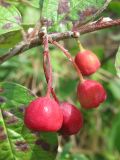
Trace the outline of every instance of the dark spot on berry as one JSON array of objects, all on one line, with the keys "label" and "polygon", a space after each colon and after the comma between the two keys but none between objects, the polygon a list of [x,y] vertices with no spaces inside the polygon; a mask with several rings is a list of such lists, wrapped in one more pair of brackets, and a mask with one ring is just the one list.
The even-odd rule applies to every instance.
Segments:
[{"label": "dark spot on berry", "polygon": [[37,145],[43,148],[44,150],[49,151],[50,149],[50,145],[46,142],[43,140],[36,140],[35,144],[36,142],[36,146]]}]

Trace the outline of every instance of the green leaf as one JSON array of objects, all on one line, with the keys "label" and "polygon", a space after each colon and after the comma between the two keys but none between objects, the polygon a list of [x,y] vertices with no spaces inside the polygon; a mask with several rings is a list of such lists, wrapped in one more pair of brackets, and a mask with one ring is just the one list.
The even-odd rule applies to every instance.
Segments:
[{"label": "green leaf", "polygon": [[109,90],[111,91],[112,97],[113,97],[117,100],[120,100],[120,80],[118,79],[113,79],[115,80],[111,80],[108,86],[109,86]]},{"label": "green leaf", "polygon": [[65,79],[64,78],[60,78],[59,81],[59,93],[60,97],[65,99],[66,98],[67,98],[69,94],[70,97],[70,93],[73,97],[74,96],[74,92],[73,91],[75,88],[77,84],[77,81],[69,78]]},{"label": "green leaf", "polygon": [[109,6],[108,8],[113,12],[119,15],[120,15],[120,2],[118,1],[112,1]]},{"label": "green leaf", "polygon": [[109,146],[112,151],[113,151],[114,148],[114,150],[117,149],[120,153],[120,137],[119,139],[120,131],[120,114],[117,114],[115,118],[112,123],[111,133],[108,139]]},{"label": "green leaf", "polygon": [[57,148],[57,134],[55,133],[46,133],[32,132],[25,127],[24,124],[23,120],[24,114],[24,110],[28,103],[34,99],[35,99],[34,95],[27,89],[24,87],[20,85],[12,83],[5,82],[1,82],[3,83],[0,83],[0,160],[4,160],[2,159],[9,160],[39,160],[37,159],[44,160],[54,160],[56,156]]},{"label": "green leaf", "polygon": [[57,21],[57,17],[58,5],[59,4],[58,0],[40,0],[40,1],[39,5],[40,3],[41,15],[42,13],[41,17],[43,17],[47,18],[48,22],[52,23],[52,22],[56,21],[55,22]]},{"label": "green leaf", "polygon": [[73,154],[72,156],[72,160],[89,160],[85,155],[79,154]]},{"label": "green leaf", "polygon": [[0,35],[6,33],[11,32],[9,31],[13,31],[20,30],[21,29],[21,25],[20,27],[22,19],[20,14],[16,7],[12,5],[8,4],[10,3],[3,2],[5,3],[1,3],[0,8]]},{"label": "green leaf", "polygon": [[36,0],[31,0],[31,3],[34,7],[39,8],[39,0],[34,1]]},{"label": "green leaf", "polygon": [[[15,45],[21,41],[22,39],[22,35],[20,31],[11,31],[11,32],[0,35],[0,40],[1,44],[0,42],[0,48],[3,49],[8,49],[14,47],[14,45]],[[1,56],[1,52],[0,54]]]},{"label": "green leaf", "polygon": [[[88,0],[84,1],[80,0],[81,1],[75,0],[71,0],[71,17],[73,17],[74,20],[78,20],[77,18],[78,16],[84,23],[86,20],[90,20],[89,19],[94,17],[92,16],[98,15],[105,9],[110,2],[112,0],[101,0],[97,1],[93,0]],[[77,17],[74,16],[72,13],[76,12],[74,13],[76,13]]]},{"label": "green leaf", "polygon": [[[39,8],[39,0],[29,0],[29,2],[31,5],[32,6],[36,8]],[[20,1],[20,3],[21,3],[21,2]],[[26,4],[27,6],[27,3]],[[28,6],[29,6],[29,5],[28,4]]]},{"label": "green leaf", "polygon": [[29,0],[25,1],[13,0],[7,0],[7,2],[15,4],[18,4],[19,2],[19,5],[23,5],[23,4],[29,7],[30,6],[35,8],[39,8],[39,0]]},{"label": "green leaf", "polygon": [[[10,31],[9,33],[5,33],[1,35],[0,36],[0,48],[3,49],[8,49],[13,47],[21,41],[23,40],[23,37],[21,32],[19,31],[21,30],[16,30],[18,31]],[[23,27],[26,32],[29,28],[35,26],[32,24],[23,24],[22,27]],[[4,52],[1,53],[0,51],[0,56],[2,53],[6,53]]]},{"label": "green leaf", "polygon": [[120,78],[120,47],[119,47],[116,57],[115,63],[115,67],[117,72],[117,74]]},{"label": "green leaf", "polygon": [[41,17],[46,19],[48,26],[55,26],[50,28],[52,30],[56,29],[57,31],[61,30],[62,31],[67,29],[70,28],[76,29],[79,26],[89,21],[99,15],[107,6],[110,2],[112,0],[85,0],[87,1],[79,0],[55,0],[57,1],[51,0],[40,0],[40,8],[42,11]]}]

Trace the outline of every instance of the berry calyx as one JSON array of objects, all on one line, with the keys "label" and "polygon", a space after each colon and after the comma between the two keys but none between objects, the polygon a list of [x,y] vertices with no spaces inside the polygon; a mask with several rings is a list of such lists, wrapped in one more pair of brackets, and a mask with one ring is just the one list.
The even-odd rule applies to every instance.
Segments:
[{"label": "berry calyx", "polygon": [[99,68],[100,66],[101,65],[99,60],[95,54],[89,50],[83,50],[83,51],[78,53],[75,57],[75,62],[78,67],[83,75],[87,76],[92,74],[96,72]]},{"label": "berry calyx", "polygon": [[107,97],[106,92],[102,85],[100,83],[93,80],[85,80],[83,83],[79,83],[78,87],[77,88],[77,93],[78,99],[82,107],[86,109],[89,109],[98,107],[100,104],[101,103],[104,101],[105,101],[106,97]]},{"label": "berry calyx", "polygon": [[61,108],[63,113],[63,121],[62,126],[59,132],[63,135],[70,135],[75,134],[82,128],[83,124],[83,120],[82,113],[73,105],[67,102],[62,102],[60,105]]},{"label": "berry calyx", "polygon": [[63,120],[63,115],[61,109],[56,101],[52,99],[49,97],[40,97],[31,102],[27,108],[26,109],[24,119],[25,125],[30,129],[36,131],[46,131],[55,132],[59,130],[61,128]]}]

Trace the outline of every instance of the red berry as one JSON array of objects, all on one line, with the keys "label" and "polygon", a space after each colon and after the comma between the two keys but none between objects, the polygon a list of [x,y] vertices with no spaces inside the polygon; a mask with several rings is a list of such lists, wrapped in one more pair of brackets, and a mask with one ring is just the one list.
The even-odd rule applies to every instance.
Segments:
[{"label": "red berry", "polygon": [[85,80],[84,82],[80,83],[79,84],[77,88],[77,93],[80,104],[81,102],[82,107],[87,108],[85,109],[95,108],[99,106],[99,104],[103,102],[104,100],[105,102],[106,96],[107,98],[106,92],[101,84],[93,80]]},{"label": "red berry", "polygon": [[58,131],[61,127],[63,120],[63,115],[60,107],[56,101],[50,98],[46,97],[40,97],[31,102],[27,108],[26,108],[24,120],[25,123],[28,128],[35,131],[48,131],[53,132]]},{"label": "red berry", "polygon": [[96,72],[96,70],[98,70],[100,66],[101,65],[99,60],[96,55],[92,52],[88,50],[84,50],[84,51],[78,53],[75,58],[75,62],[83,75],[87,75],[86,76]]},{"label": "red berry", "polygon": [[80,129],[81,127],[82,129],[83,123],[83,118],[81,112],[73,105],[67,102],[64,102],[60,104],[63,114],[63,122],[62,126],[60,130],[60,133],[63,135],[69,135],[76,134]]}]

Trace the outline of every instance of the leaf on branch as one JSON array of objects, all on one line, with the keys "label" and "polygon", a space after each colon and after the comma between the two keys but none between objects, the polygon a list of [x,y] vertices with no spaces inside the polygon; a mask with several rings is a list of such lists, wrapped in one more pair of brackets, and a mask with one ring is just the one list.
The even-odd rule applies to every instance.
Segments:
[{"label": "leaf on branch", "polygon": [[27,89],[24,87],[20,85],[12,83],[2,82],[4,83],[0,83],[0,160],[6,159],[7,156],[7,160],[36,160],[40,159],[47,160],[54,160],[56,156],[57,150],[57,134],[55,133],[43,133],[33,132],[29,130],[24,126],[24,122],[23,120],[25,107],[34,99],[35,99],[34,95]]},{"label": "leaf on branch", "polygon": [[[1,35],[0,36],[0,48],[4,48],[3,49],[5,48],[8,49],[13,47],[18,43],[23,40],[23,37],[20,31],[21,30],[13,30],[15,31],[11,31],[7,33],[5,33]],[[23,27],[25,31],[29,31],[27,30],[31,27],[34,27],[34,24],[26,24],[28,25],[24,24],[21,26]],[[1,56],[1,52],[0,54]]]},{"label": "leaf on branch", "polygon": [[8,0],[6,1],[12,4],[23,5],[24,5],[28,7],[30,6],[31,7],[37,8],[38,10],[39,6],[39,0]]},{"label": "leaf on branch", "polygon": [[57,1],[59,0],[40,0],[40,4],[39,2],[41,11],[41,17],[42,19],[46,19],[47,26],[49,26],[53,25],[54,22],[57,22],[58,14],[57,16],[59,2]]},{"label": "leaf on branch", "polygon": [[[32,6],[36,8],[39,8],[39,0],[29,0],[29,2],[31,5]],[[27,5],[27,4],[26,3],[26,5]]]},{"label": "leaf on branch", "polygon": [[15,6],[11,5],[10,4],[5,2],[1,2],[0,5],[0,35],[3,35],[1,34],[7,33],[13,31],[19,30],[21,29],[21,25],[20,27],[22,20],[21,16],[19,12]]},{"label": "leaf on branch", "polygon": [[84,0],[86,1],[80,0],[55,0],[57,1],[51,0],[40,0],[40,8],[42,8],[42,13],[41,17],[47,19],[47,25],[53,30],[60,30],[62,31],[69,28],[69,29],[72,28],[83,25],[84,24],[93,19],[101,13],[107,6],[110,2],[112,0]]},{"label": "leaf on branch", "polygon": [[115,66],[117,73],[117,74],[120,78],[120,45],[118,51],[116,55]]}]

